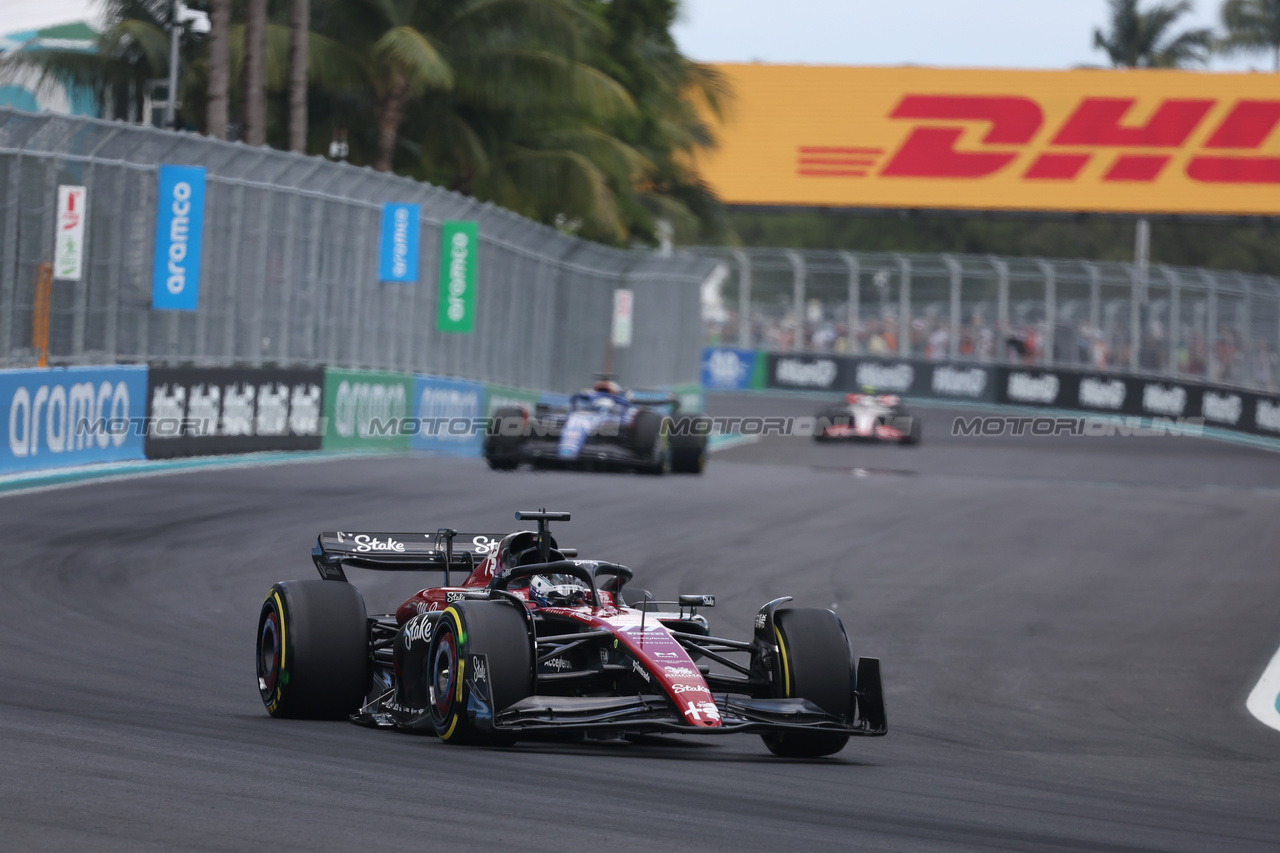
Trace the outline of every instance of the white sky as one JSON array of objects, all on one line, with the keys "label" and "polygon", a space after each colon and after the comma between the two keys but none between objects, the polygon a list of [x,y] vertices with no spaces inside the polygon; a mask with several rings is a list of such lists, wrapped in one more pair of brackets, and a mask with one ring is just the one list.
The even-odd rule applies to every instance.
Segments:
[{"label": "white sky", "polygon": [[[1085,64],[1107,65],[1106,53],[1093,49],[1093,30],[1104,25],[1107,15],[1107,0],[682,0],[682,19],[674,31],[681,50],[694,59],[709,62],[760,62],[788,64],[895,65],[901,64],[1012,68],[1067,68]],[[1182,19],[1183,27],[1218,27],[1221,0],[1194,0],[1195,11]],[[1260,56],[1228,60],[1215,59],[1209,67],[1214,70],[1271,70],[1270,57]]]},{"label": "white sky", "polygon": [[4,35],[44,28],[51,25],[70,22],[96,19],[98,3],[93,0],[0,0],[0,35]]}]

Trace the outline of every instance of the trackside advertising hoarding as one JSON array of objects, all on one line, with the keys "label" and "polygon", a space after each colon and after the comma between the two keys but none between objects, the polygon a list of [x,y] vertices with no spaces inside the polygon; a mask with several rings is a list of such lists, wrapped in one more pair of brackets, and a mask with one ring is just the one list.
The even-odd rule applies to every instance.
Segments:
[{"label": "trackside advertising hoarding", "polygon": [[979,401],[993,401],[995,394],[994,367],[980,365],[942,363],[923,360],[883,359],[860,357],[774,353],[760,353],[759,357],[767,362],[767,384],[769,388],[831,392],[841,394],[872,389],[876,392],[906,396]]},{"label": "trackside advertising hoarding", "polygon": [[707,391],[726,390],[745,390],[764,386],[766,358],[763,354],[751,349],[723,347],[706,347],[703,352],[701,367],[701,384]]},{"label": "trackside advertising hoarding", "polygon": [[324,371],[320,369],[226,368],[156,368],[152,368],[148,377],[146,455],[152,458],[294,450],[319,450],[321,446],[321,414],[323,410]]},{"label": "trackside advertising hoarding", "polygon": [[440,332],[470,334],[475,330],[477,262],[479,248],[478,223],[469,221],[442,222],[437,328]]},{"label": "trackside advertising hoarding", "polygon": [[486,390],[483,383],[424,375],[417,375],[414,380],[415,417],[417,422],[412,428],[409,445],[412,450],[429,452],[438,455],[478,458],[482,455],[484,435],[474,427],[477,420],[484,417]]},{"label": "trackside advertising hoarding", "polygon": [[0,371],[0,422],[7,426],[6,441],[0,447],[0,474],[143,458],[147,378],[147,367],[76,367],[72,368]]},{"label": "trackside advertising hoarding", "polygon": [[896,68],[750,65],[718,65],[735,94],[735,109],[718,131],[718,149],[699,158],[700,175],[731,204],[1133,213],[1263,215],[1280,214],[1280,92],[1272,75],[1153,70],[1024,71],[897,67]]},{"label": "trackside advertising hoarding", "polygon": [[1237,430],[1280,439],[1280,397],[1183,381],[1032,367],[1000,367],[997,372],[997,402],[1023,406],[1035,406],[1149,418],[1202,418],[1205,426]]},{"label": "trackside advertising hoarding", "polygon": [[204,167],[160,165],[159,178],[153,272],[152,308],[161,310],[197,311],[201,264],[206,173]]},{"label": "trackside advertising hoarding", "polygon": [[382,282],[416,283],[418,278],[420,230],[420,206],[416,204],[388,204],[384,205],[381,224],[379,278]]},{"label": "trackside advertising hoarding", "polygon": [[411,435],[402,428],[402,422],[411,415],[416,381],[412,375],[390,372],[325,369],[324,374],[324,411],[327,418],[322,448],[326,450],[383,450],[392,451],[409,450]]}]

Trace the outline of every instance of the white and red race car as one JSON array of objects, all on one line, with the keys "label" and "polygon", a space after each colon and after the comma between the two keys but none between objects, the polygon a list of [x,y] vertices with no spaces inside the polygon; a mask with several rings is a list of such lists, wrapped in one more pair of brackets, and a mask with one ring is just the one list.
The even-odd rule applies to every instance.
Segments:
[{"label": "white and red race car", "polygon": [[907,445],[917,445],[921,438],[921,418],[909,413],[897,395],[869,393],[854,393],[846,396],[844,403],[826,406],[817,414],[818,422],[813,437],[818,441],[851,440],[896,442]]}]

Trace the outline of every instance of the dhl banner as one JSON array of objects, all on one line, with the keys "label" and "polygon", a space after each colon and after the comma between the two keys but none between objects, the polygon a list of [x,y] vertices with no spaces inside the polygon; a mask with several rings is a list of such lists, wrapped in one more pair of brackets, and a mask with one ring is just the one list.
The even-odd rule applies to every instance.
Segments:
[{"label": "dhl banner", "polygon": [[733,87],[736,98],[720,131],[720,148],[698,160],[703,178],[730,204],[1182,214],[1269,215],[1280,213],[1280,75],[1107,70],[1025,71],[752,65],[719,65]]}]

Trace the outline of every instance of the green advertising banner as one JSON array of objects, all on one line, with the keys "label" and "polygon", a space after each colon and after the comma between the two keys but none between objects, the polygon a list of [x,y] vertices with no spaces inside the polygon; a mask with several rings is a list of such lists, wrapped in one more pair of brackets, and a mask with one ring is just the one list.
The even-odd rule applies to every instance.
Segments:
[{"label": "green advertising banner", "polygon": [[396,451],[409,449],[410,435],[402,429],[402,420],[410,416],[414,387],[414,376],[399,373],[332,369],[326,368],[325,373],[324,409],[326,423],[322,446],[324,450],[381,450]]},{"label": "green advertising banner", "polygon": [[438,330],[442,332],[470,334],[474,331],[477,256],[478,252],[478,223],[469,221],[448,221],[441,224],[441,265],[439,281]]}]

